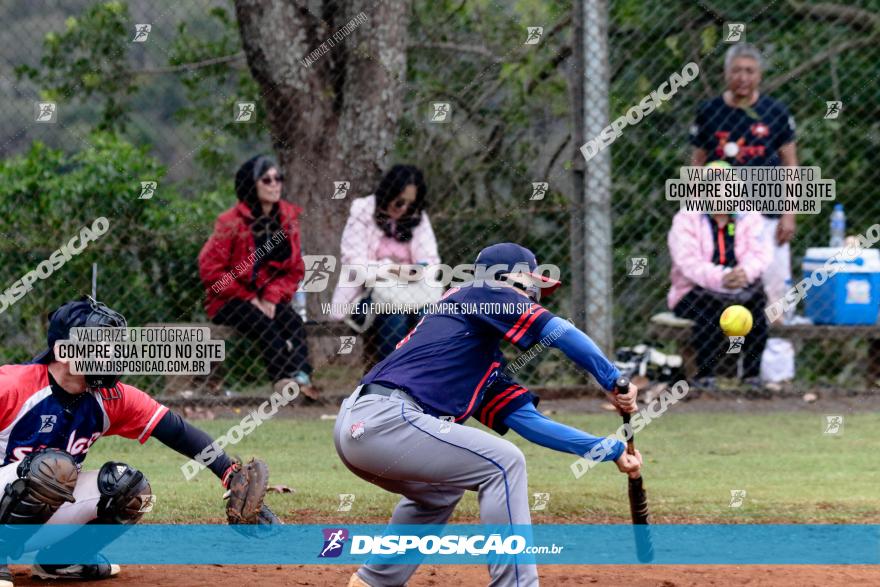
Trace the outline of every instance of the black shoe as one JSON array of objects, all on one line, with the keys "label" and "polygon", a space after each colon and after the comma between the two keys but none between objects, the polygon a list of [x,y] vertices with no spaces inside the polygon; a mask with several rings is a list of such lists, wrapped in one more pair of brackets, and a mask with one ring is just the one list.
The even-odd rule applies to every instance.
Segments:
[{"label": "black shoe", "polygon": [[48,564],[33,564],[32,573],[33,578],[48,580],[62,579],[77,580],[98,580],[111,578],[119,574],[120,570],[119,565],[111,564],[100,554],[95,556],[95,564],[52,565]]}]

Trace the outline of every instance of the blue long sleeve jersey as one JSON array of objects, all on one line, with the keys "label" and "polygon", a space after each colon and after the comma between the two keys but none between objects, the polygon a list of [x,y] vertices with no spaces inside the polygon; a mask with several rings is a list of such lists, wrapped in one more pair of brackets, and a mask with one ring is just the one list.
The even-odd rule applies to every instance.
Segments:
[{"label": "blue long sleeve jersey", "polygon": [[[532,403],[527,403],[506,417],[503,423],[524,438],[536,444],[555,450],[587,457],[597,444],[603,444],[603,461],[616,461],[625,449],[625,444],[615,439],[594,436],[569,426],[556,422],[537,411]],[[547,340],[549,345],[560,350],[571,360],[592,374],[606,390],[612,390],[615,381],[620,375],[619,371],[602,353],[588,336],[568,322],[558,317],[553,317],[544,327],[541,332],[541,340]]]}]

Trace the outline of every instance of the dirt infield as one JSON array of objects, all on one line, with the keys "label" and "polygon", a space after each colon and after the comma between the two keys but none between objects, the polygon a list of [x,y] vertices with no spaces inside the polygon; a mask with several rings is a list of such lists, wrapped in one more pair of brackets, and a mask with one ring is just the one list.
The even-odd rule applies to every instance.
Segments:
[{"label": "dirt infield", "polygon": [[[731,587],[815,587],[874,586],[880,584],[880,568],[867,566],[559,566],[543,566],[539,572],[543,585],[586,585],[604,587],[698,587],[708,586]],[[302,586],[345,586],[354,568],[341,566],[163,566],[159,567],[125,566],[121,575],[110,582],[95,583],[116,587],[149,585],[154,586],[199,587],[207,585]],[[411,587],[438,587],[452,585],[469,587],[488,584],[488,573],[483,566],[423,566],[410,583]],[[47,583],[31,580],[24,567],[15,567],[16,587],[42,585]]]}]

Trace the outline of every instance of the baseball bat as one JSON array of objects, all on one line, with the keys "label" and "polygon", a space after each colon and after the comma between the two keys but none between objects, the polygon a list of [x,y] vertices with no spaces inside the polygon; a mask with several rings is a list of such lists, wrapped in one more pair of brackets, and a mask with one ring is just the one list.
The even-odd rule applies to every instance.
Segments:
[{"label": "baseball bat", "polygon": [[[637,556],[640,562],[651,562],[654,557],[654,550],[650,534],[646,526],[650,524],[650,519],[647,497],[641,472],[636,477],[628,476],[628,492],[632,522],[634,527]],[[625,376],[620,376],[615,383],[616,393],[627,393],[630,383],[629,378]],[[632,433],[627,441],[627,454],[635,454],[634,437]],[[623,412],[622,417],[625,425],[630,424],[631,414]]]}]

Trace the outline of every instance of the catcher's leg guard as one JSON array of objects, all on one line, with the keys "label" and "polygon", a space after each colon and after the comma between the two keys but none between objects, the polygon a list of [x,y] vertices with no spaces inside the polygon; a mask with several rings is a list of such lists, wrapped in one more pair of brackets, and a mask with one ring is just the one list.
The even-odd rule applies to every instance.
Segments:
[{"label": "catcher's leg guard", "polygon": [[[97,483],[101,497],[98,503],[97,518],[65,539],[37,553],[34,575],[41,578],[97,579],[110,577],[119,573],[119,567],[108,563],[99,553],[104,547],[122,534],[124,527],[136,524],[144,514],[152,510],[155,498],[152,494],[150,485],[143,473],[123,463],[107,462],[98,472]],[[75,552],[83,564],[73,565],[50,564],[62,558],[69,559],[70,552]],[[107,525],[123,526],[115,530],[108,529]]]},{"label": "catcher's leg guard", "polygon": [[17,468],[17,479],[6,486],[0,499],[0,525],[7,526],[7,530],[15,533],[15,540],[10,543],[0,542],[0,555],[18,556],[22,547],[30,536],[36,532],[38,525],[45,524],[64,502],[74,502],[73,491],[76,485],[78,474],[77,466],[72,456],[65,452],[57,449],[46,449],[26,455]]}]

